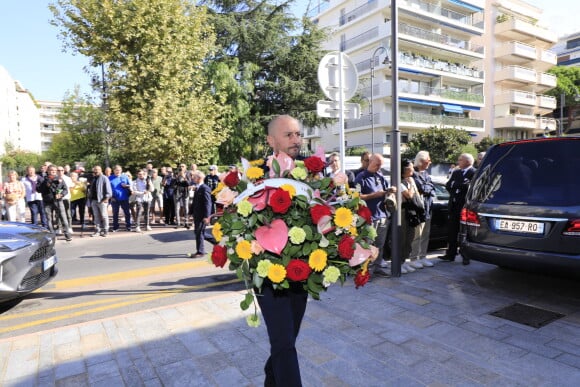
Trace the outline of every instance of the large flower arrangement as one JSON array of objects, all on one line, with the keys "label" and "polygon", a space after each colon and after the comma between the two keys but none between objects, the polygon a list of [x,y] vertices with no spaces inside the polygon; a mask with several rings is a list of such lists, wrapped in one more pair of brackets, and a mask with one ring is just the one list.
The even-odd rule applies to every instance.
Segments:
[{"label": "large flower arrangement", "polygon": [[339,174],[333,178],[323,177],[321,173],[325,164],[322,156],[312,156],[302,161],[295,161],[283,153],[268,160],[269,176],[265,176],[264,169],[256,162],[250,163],[243,161],[245,168],[243,176],[236,171],[222,175],[222,180],[214,192],[218,202],[224,205],[223,215],[214,225],[212,233],[217,243],[212,250],[211,259],[216,266],[223,267],[229,259],[229,269],[235,271],[238,277],[244,281],[248,291],[240,306],[244,311],[254,304],[254,313],[246,319],[251,326],[259,325],[254,293],[259,293],[265,281],[269,281],[274,289],[288,288],[291,282],[300,283],[314,299],[319,299],[319,294],[331,284],[337,282],[344,283],[347,277],[353,276],[356,288],[367,283],[370,277],[367,268],[370,259],[375,259],[378,251],[371,243],[377,235],[371,223],[371,213],[357,191],[348,188],[346,175]]}]

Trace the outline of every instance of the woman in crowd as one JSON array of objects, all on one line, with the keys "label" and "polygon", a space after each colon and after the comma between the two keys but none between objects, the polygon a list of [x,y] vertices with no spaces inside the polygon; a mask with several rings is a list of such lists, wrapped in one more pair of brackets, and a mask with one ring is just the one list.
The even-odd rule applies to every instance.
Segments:
[{"label": "woman in crowd", "polygon": [[8,173],[8,182],[4,183],[3,190],[3,194],[6,210],[7,220],[17,222],[25,223],[25,211],[26,205],[25,201],[26,191],[22,182],[18,180],[18,175],[16,171],[10,170]]}]

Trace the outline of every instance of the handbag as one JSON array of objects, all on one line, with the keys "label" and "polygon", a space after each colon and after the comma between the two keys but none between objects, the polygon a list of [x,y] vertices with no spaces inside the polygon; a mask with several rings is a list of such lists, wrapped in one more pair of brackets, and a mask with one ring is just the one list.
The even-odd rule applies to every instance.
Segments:
[{"label": "handbag", "polygon": [[384,202],[386,210],[390,213],[392,213],[396,211],[397,206],[396,197],[395,193],[390,193],[386,195],[385,194]]},{"label": "handbag", "polygon": [[13,205],[17,203],[19,198],[19,195],[16,193],[8,193],[4,195],[5,200],[7,205]]}]

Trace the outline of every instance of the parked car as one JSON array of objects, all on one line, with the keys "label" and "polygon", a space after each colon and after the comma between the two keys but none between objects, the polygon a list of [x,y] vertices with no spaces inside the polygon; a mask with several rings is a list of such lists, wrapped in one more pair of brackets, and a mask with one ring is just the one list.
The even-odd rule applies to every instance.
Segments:
[{"label": "parked car", "polygon": [[438,177],[432,176],[432,181],[435,188],[436,196],[433,201],[431,224],[431,226],[429,239],[431,247],[443,245],[447,242],[448,207],[448,203],[450,195],[445,186],[447,178],[443,177]]},{"label": "parked car", "polygon": [[56,263],[57,259],[55,248],[55,235],[44,228],[28,224],[8,222],[0,222],[0,303],[22,297],[48,283],[57,273]]},{"label": "parked car", "polygon": [[558,269],[580,273],[580,179],[577,174],[580,163],[580,137],[557,137],[515,141],[496,145],[489,149],[471,184],[461,219],[462,227],[460,235],[461,253],[464,258],[485,262],[501,266],[530,270]]}]

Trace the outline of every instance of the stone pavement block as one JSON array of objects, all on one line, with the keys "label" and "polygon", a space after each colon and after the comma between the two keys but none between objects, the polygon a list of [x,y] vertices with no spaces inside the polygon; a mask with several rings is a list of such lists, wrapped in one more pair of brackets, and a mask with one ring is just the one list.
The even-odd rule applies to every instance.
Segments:
[{"label": "stone pavement block", "polygon": [[464,351],[475,355],[486,361],[493,359],[501,359],[507,362],[520,358],[528,353],[530,351],[518,347],[514,345],[508,344],[482,336],[477,337],[469,340],[467,340],[463,343],[455,344],[456,347]]},{"label": "stone pavement block", "polygon": [[81,336],[82,337],[86,335],[94,334],[103,332],[104,329],[102,321],[98,321],[96,322],[91,322],[93,323],[86,324],[79,326],[80,337]]},{"label": "stone pavement block", "polygon": [[580,324],[576,325],[570,324],[564,321],[558,320],[543,327],[538,330],[544,335],[569,342],[575,345],[580,346]]},{"label": "stone pavement block", "polygon": [[414,304],[423,306],[424,305],[431,303],[431,301],[421,297],[406,293],[398,293],[393,296],[403,301],[409,302]]},{"label": "stone pavement block", "polygon": [[210,341],[216,345],[218,349],[224,352],[232,352],[237,350],[241,350],[252,344],[246,337],[241,335],[235,330],[226,330],[211,337],[210,336]]},{"label": "stone pavement block", "polygon": [[115,360],[110,360],[101,363],[95,364],[88,366],[88,378],[90,383],[93,384],[102,380],[106,380],[115,377],[120,377],[120,371],[118,365]]},{"label": "stone pavement block", "polygon": [[556,340],[552,340],[546,344],[548,346],[576,356],[580,356],[580,346],[569,342],[558,339],[554,339]]},{"label": "stone pavement block", "polygon": [[42,370],[52,367],[54,363],[53,345],[52,335],[42,334],[39,340],[39,369]]},{"label": "stone pavement block", "polygon": [[193,385],[201,387],[202,386],[212,386],[216,385],[209,381],[199,369],[196,363],[190,359],[181,361],[156,367],[156,372],[158,373],[161,384],[165,386],[180,387],[190,387]]},{"label": "stone pavement block", "polygon": [[181,342],[170,337],[163,340],[158,340],[147,343],[143,345],[143,349],[149,359],[155,362],[156,365],[164,365],[173,363],[187,359],[191,357],[191,355],[185,346]]},{"label": "stone pavement block", "polygon": [[141,377],[146,385],[148,381],[153,380],[159,378],[155,370],[154,366],[148,358],[143,357],[139,358],[133,359],[133,362]]},{"label": "stone pavement block", "polygon": [[501,341],[505,339],[511,335],[506,332],[499,330],[490,328],[482,325],[472,321],[462,324],[458,326],[462,328],[470,331],[487,337],[492,339]]},{"label": "stone pavement block", "polygon": [[333,352],[319,345],[315,342],[307,338],[301,338],[299,346],[299,354],[301,358],[305,358],[310,362],[316,365],[322,364],[333,359],[337,357]]},{"label": "stone pavement block", "polygon": [[86,368],[82,359],[75,359],[77,360],[72,360],[61,362],[56,362],[54,367],[55,373],[55,378],[58,383],[61,379],[65,379],[71,376],[82,374],[86,373]]},{"label": "stone pavement block", "polygon": [[463,356],[458,354],[449,359],[444,363],[446,367],[450,367],[460,371],[467,379],[482,385],[499,385],[499,380],[502,380],[502,386],[504,375],[500,375],[500,371],[494,368],[487,367],[476,361],[470,361],[467,356]]},{"label": "stone pavement block", "polygon": [[429,386],[435,385],[452,386],[463,384],[468,385],[473,385],[477,383],[468,377],[461,368],[449,363],[441,363],[436,361],[436,359],[427,359],[416,364],[412,368],[414,377]]},{"label": "stone pavement block", "polygon": [[160,380],[158,379],[150,379],[152,380],[145,381],[144,384],[145,387],[164,387]]},{"label": "stone pavement block", "polygon": [[67,360],[77,359],[81,358],[81,354],[82,354],[79,342],[69,342],[62,344],[57,344],[53,350],[55,363],[59,363],[69,361]]},{"label": "stone pavement block", "polygon": [[80,334],[77,326],[70,326],[65,329],[61,329],[52,333],[52,338],[54,345],[62,345],[72,343],[78,343],[80,339]]},{"label": "stone pavement block", "polygon": [[95,382],[91,382],[90,385],[92,387],[104,387],[119,386],[123,386],[124,381],[120,375],[116,375],[118,376],[111,376],[107,378],[99,380]]},{"label": "stone pavement block", "polygon": [[414,352],[402,346],[394,344],[390,342],[385,342],[372,348],[384,355],[383,359],[391,359],[396,360],[406,366],[411,366],[426,359],[423,355]]},{"label": "stone pavement block", "polygon": [[183,344],[194,358],[208,355],[220,352],[216,345],[199,335],[196,331],[188,331],[190,332],[181,333],[177,335],[177,339]]},{"label": "stone pavement block", "polygon": [[58,387],[70,387],[87,386],[88,384],[88,378],[86,373],[80,373],[82,374],[78,374],[65,377],[61,378],[57,380],[55,386]]},{"label": "stone pavement block", "polygon": [[258,348],[253,346],[248,346],[248,348],[241,350],[225,354],[228,360],[229,365],[237,368],[244,377],[250,379],[256,376],[263,374],[263,368],[265,361],[268,357],[268,353],[262,351]]},{"label": "stone pavement block", "polygon": [[243,386],[251,384],[250,380],[242,374],[238,368],[229,366],[225,368],[218,371],[213,374],[212,378],[216,385],[221,386]]},{"label": "stone pavement block", "polygon": [[529,385],[540,385],[566,387],[577,387],[580,379],[580,374],[577,368],[564,364],[556,360],[551,360],[533,353],[529,353],[524,356],[512,360],[510,366],[518,370],[518,380],[526,383]]},{"label": "stone pavement block", "polygon": [[[328,362],[321,366],[327,375],[341,375],[341,380],[348,385],[357,386],[377,385],[382,381],[386,380],[389,376],[389,373],[386,367],[379,370],[374,369],[373,373],[369,372],[364,368],[348,360],[338,358]],[[383,372],[376,373],[376,371],[381,371]]]},{"label": "stone pavement block", "polygon": [[439,322],[436,320],[411,311],[403,311],[392,316],[390,319],[401,323],[404,325],[420,328],[425,328],[433,325]]},{"label": "stone pavement block", "polygon": [[12,349],[10,355],[7,359],[6,365],[3,376],[3,379],[7,381],[14,380],[30,377],[34,380],[36,371],[38,368],[38,348],[23,348],[20,346],[22,348],[16,350]]},{"label": "stone pavement block", "polygon": [[401,344],[400,346],[407,349],[416,354],[421,356],[425,356],[431,359],[434,359],[439,362],[444,362],[453,357],[453,353],[450,352],[444,349],[444,347],[439,346],[431,340],[427,340],[423,341],[418,339],[412,339],[408,341]]},{"label": "stone pavement block", "polygon": [[580,356],[573,355],[569,354],[564,354],[554,359],[556,360],[568,365],[569,365],[578,369],[580,369]]},{"label": "stone pavement block", "polygon": [[502,342],[513,345],[518,347],[538,354],[550,358],[554,358],[562,354],[562,351],[558,350],[546,345],[550,340],[549,338],[543,337],[536,332],[526,334],[512,335],[502,340]]}]

